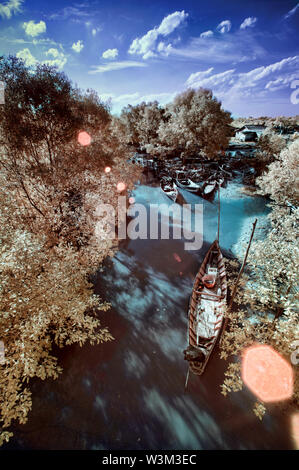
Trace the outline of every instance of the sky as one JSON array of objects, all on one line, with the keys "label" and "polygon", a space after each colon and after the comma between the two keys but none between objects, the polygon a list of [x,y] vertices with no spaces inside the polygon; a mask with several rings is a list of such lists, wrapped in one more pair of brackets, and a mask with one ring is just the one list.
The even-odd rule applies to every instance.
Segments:
[{"label": "sky", "polygon": [[185,0],[181,1],[173,0],[95,0],[76,2],[53,0],[49,2],[38,0],[0,0],[0,55],[12,54],[21,58],[29,65],[35,66],[38,62],[54,65],[66,73],[73,83],[83,89],[91,88],[97,91],[103,100],[111,99],[112,113],[119,114],[124,105],[157,100],[162,105],[172,101],[175,95],[189,88],[208,87],[222,103],[223,107],[235,116],[290,116],[299,114],[299,53],[298,49],[299,3],[295,0]]}]

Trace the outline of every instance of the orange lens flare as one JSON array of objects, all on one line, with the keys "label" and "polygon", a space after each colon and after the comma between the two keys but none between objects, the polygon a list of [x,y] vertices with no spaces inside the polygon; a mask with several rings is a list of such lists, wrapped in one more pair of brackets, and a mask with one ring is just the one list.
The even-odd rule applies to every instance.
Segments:
[{"label": "orange lens flare", "polygon": [[180,257],[177,253],[174,253],[173,256],[175,260],[179,263],[182,261]]},{"label": "orange lens flare", "polygon": [[78,135],[78,142],[83,146],[88,146],[91,142],[91,136],[86,132],[84,131],[80,131]]},{"label": "orange lens flare", "polygon": [[255,345],[245,349],[242,359],[242,367],[241,372],[243,381],[248,388],[263,402],[275,402],[289,399],[293,394],[293,385],[294,379],[292,366],[276,351],[271,346],[265,345]]},{"label": "orange lens flare", "polygon": [[111,167],[110,168],[109,166],[105,167],[105,171],[104,169],[105,173],[110,173],[111,171]]},{"label": "orange lens flare", "polygon": [[119,182],[117,185],[117,191],[120,192],[124,191],[126,188],[126,184],[122,182]]}]

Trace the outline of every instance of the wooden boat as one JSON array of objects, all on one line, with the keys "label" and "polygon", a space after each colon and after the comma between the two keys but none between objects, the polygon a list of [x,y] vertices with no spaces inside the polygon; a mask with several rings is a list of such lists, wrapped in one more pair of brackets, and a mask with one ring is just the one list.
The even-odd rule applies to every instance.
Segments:
[{"label": "wooden boat", "polygon": [[222,254],[217,239],[212,244],[207,252],[198,272],[195,279],[189,305],[189,310],[188,314],[189,318],[188,326],[189,346],[184,352],[184,357],[189,363],[189,368],[194,374],[201,375],[204,371],[210,356],[217,341],[223,323],[227,294],[227,286],[226,271]]},{"label": "wooden boat", "polygon": [[175,202],[177,198],[178,194],[178,190],[175,183],[173,182],[171,178],[162,178],[160,182],[160,186],[162,191],[171,199]]},{"label": "wooden boat", "polygon": [[203,194],[206,195],[210,195],[215,189],[217,185],[217,181],[215,180],[211,180],[213,181],[207,181],[205,185],[204,184]]},{"label": "wooden boat", "polygon": [[201,192],[201,188],[199,184],[195,183],[189,178],[185,177],[186,178],[176,178],[176,182],[177,186],[190,192],[197,193]]},{"label": "wooden boat", "polygon": [[221,176],[218,176],[217,181],[217,185],[223,187],[225,183],[225,178]]}]

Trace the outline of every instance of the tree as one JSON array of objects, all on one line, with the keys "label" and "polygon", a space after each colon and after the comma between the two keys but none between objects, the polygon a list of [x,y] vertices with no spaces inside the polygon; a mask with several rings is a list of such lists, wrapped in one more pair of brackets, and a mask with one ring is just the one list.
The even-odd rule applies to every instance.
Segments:
[{"label": "tree", "polygon": [[[118,198],[117,183],[123,181],[128,189],[132,189],[140,170],[127,162],[128,151],[124,141],[124,130],[119,121],[111,116],[109,110],[92,90],[85,92],[74,88],[65,75],[48,66],[39,66],[34,70],[27,69],[23,62],[13,57],[0,60],[0,77],[5,83],[5,105],[0,106],[0,267],[2,283],[0,289],[0,338],[5,348],[5,361],[0,367],[0,444],[11,437],[9,429],[13,419],[25,423],[31,405],[30,378],[37,377],[43,379],[57,377],[61,370],[52,351],[54,345],[59,346],[110,341],[112,337],[106,328],[101,327],[99,315],[110,306],[93,294],[90,276],[106,256],[114,255],[118,240],[102,239],[97,235],[98,204],[110,204],[117,210]],[[82,129],[91,136],[91,145],[81,146],[76,138]]]},{"label": "tree", "polygon": [[281,152],[277,159],[269,165],[267,171],[260,177],[256,181],[260,188],[259,193],[266,195],[270,195],[275,202],[279,204],[285,204],[287,201],[296,205],[298,205],[299,197],[298,183],[299,173],[299,139],[294,140],[296,141],[290,143],[288,147],[281,151]]},{"label": "tree", "polygon": [[[1,146],[0,165],[7,190],[12,192],[22,208],[17,214],[32,232],[45,235],[51,246],[63,242],[78,249],[99,255],[98,261],[102,259],[105,249],[103,242],[100,247],[94,235],[96,203],[110,199],[114,193],[114,203],[117,207],[117,179],[122,171],[129,189],[133,187],[133,181],[136,171],[133,166],[127,164],[128,152],[127,148],[114,131],[115,121],[111,118],[108,107],[101,102],[94,91],[89,90],[85,93],[72,87],[71,83],[64,74],[49,66],[39,64],[34,72],[27,68],[22,61],[12,57],[0,60],[0,78],[6,82],[5,93],[5,104],[1,109]],[[91,136],[91,144],[84,147],[78,144],[77,136],[82,129]],[[115,171],[108,176],[103,172],[106,166],[115,167]]]},{"label": "tree", "polygon": [[282,136],[277,134],[271,127],[267,127],[265,131],[261,136],[258,141],[256,149],[255,162],[255,167],[259,175],[264,172],[266,167],[272,162],[277,159],[281,151],[285,148],[287,144],[286,139]]},{"label": "tree", "polygon": [[128,141],[140,150],[146,150],[149,154],[154,149],[157,141],[158,131],[160,123],[164,121],[165,117],[165,110],[159,106],[158,101],[146,103],[144,102],[135,106],[129,105],[122,110],[121,119],[124,123],[127,129]]},{"label": "tree", "polygon": [[0,235],[1,243],[0,264],[1,278],[0,301],[1,310],[0,325],[0,336],[5,348],[5,361],[0,367],[0,444],[12,435],[7,431],[13,419],[22,423],[26,422],[28,413],[32,405],[29,379],[36,377],[43,379],[58,377],[62,370],[52,352],[53,343],[60,347],[76,343],[83,344],[89,340],[90,344],[109,341],[112,337],[106,328],[101,327],[98,315],[109,308],[108,304],[103,302],[93,294],[91,285],[86,276],[86,267],[81,261],[80,253],[72,248],[60,244],[49,249],[44,238],[28,232],[24,226],[20,226],[12,216],[18,209],[16,202],[0,187]]},{"label": "tree", "polygon": [[205,157],[212,158],[217,158],[219,152],[225,150],[232,134],[230,126],[232,120],[229,112],[224,111],[221,107],[221,103],[214,98],[211,91],[199,88],[198,90],[190,89],[176,96],[173,103],[168,106],[169,117],[165,122],[161,122],[158,133],[158,136],[161,143],[160,147],[161,151],[170,154],[174,154],[178,153],[183,157],[190,156],[200,153]]}]

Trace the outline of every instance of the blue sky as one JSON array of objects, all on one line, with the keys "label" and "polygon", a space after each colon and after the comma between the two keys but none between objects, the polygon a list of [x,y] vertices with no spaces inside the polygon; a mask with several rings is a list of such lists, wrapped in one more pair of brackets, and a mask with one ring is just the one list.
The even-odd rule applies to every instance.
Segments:
[{"label": "blue sky", "polygon": [[113,112],[119,113],[124,105],[157,99],[162,105],[171,101],[175,95],[189,87],[203,86],[211,89],[222,102],[224,107],[237,116],[286,115],[299,115],[299,105],[292,103],[290,98],[295,86],[299,88],[299,63],[298,44],[299,2],[292,0],[253,0],[249,1],[229,0],[214,0],[178,1],[174,0],[130,1],[112,0],[71,2],[54,0],[50,2],[35,0],[0,0],[0,54],[15,54],[25,60],[27,64],[34,65],[38,61],[56,65],[62,70],[82,89],[93,88],[105,99],[112,98]]}]

